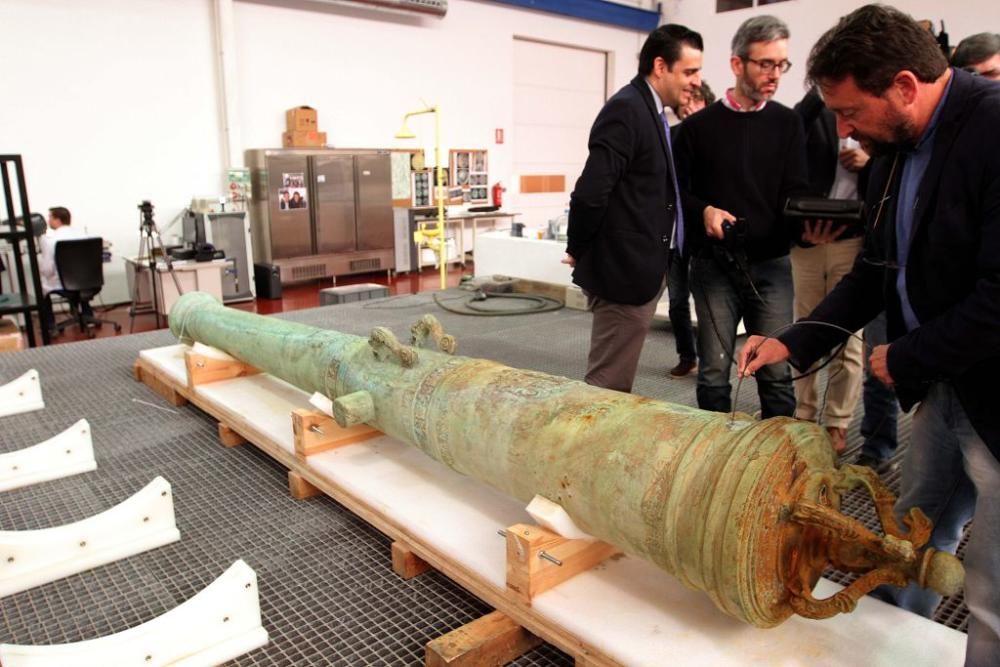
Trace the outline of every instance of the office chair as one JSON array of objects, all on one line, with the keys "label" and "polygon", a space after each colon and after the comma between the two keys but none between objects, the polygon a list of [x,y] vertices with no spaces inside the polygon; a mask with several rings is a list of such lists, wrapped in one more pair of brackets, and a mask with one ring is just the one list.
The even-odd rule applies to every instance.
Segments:
[{"label": "office chair", "polygon": [[123,327],[115,322],[83,314],[83,305],[88,304],[101,291],[103,284],[103,242],[100,237],[90,238],[58,241],[55,246],[55,262],[62,288],[51,292],[63,297],[69,301],[73,316],[55,324],[55,329],[60,333],[69,325],[76,323],[82,332],[93,338],[94,334],[90,327],[99,327],[103,324],[113,325],[117,334]]}]

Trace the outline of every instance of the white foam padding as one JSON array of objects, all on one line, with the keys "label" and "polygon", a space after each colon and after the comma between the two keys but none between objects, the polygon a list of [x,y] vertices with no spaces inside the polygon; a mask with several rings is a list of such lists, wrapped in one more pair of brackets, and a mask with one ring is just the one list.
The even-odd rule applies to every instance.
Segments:
[{"label": "white foam padding", "polygon": [[0,597],[19,592],[176,541],[180,536],[175,521],[171,486],[164,478],[158,477],[128,499],[104,512],[78,522],[52,528],[20,531],[0,531]]},{"label": "white foam padding", "polygon": [[143,624],[116,634],[76,643],[42,646],[0,645],[0,660],[4,667],[98,667],[121,666],[150,667],[206,667],[223,663],[267,643],[268,635],[262,625],[256,573],[242,560],[237,560],[222,575],[193,597],[166,613]]},{"label": "white foam padding", "polygon": [[525,509],[538,525],[567,539],[577,539],[592,540],[597,539],[579,528],[572,519],[559,504],[553,502],[541,495],[536,495]]},{"label": "white foam padding", "polygon": [[226,361],[235,361],[235,358],[223,351],[213,347],[203,344],[199,342],[195,342],[191,349],[192,353],[208,358]]},{"label": "white foam padding", "polygon": [[45,405],[43,400],[41,386],[38,371],[31,369],[18,378],[0,386],[0,417],[44,409]]},{"label": "white foam padding", "polygon": [[331,399],[318,392],[314,392],[308,402],[317,409],[327,415],[333,416],[333,403]]},{"label": "white foam padding", "polygon": [[84,418],[54,437],[24,449],[0,455],[0,492],[95,470],[97,466],[94,456],[91,431],[89,424]]}]

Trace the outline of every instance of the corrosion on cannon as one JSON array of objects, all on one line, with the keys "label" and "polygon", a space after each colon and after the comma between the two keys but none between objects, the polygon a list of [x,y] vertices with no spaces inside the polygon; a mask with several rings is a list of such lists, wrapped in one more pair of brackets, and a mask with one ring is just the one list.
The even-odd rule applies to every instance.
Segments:
[{"label": "corrosion on cannon", "polygon": [[[837,468],[825,430],[812,423],[777,417],[761,421],[710,412],[590,386],[581,382],[483,360],[451,355],[457,344],[431,315],[414,324],[412,341],[438,350],[405,346],[387,328],[377,327],[368,339],[225,308],[208,294],[184,294],[170,312],[170,328],[182,341],[206,343],[310,393],[319,391],[333,400],[335,418],[343,427],[364,423],[415,446],[434,459],[526,503],[538,494],[562,506],[581,530],[667,571],[689,587],[706,592],[721,611],[757,627],[774,627],[794,613],[810,618],[825,618],[852,610],[860,597],[882,583],[901,586],[913,581],[949,596],[961,589],[965,572],[956,557],[925,546],[933,526],[918,509],[911,510],[900,526],[893,517],[893,496],[872,470],[848,465]],[[839,511],[842,496],[857,487],[866,489],[876,507],[885,534],[877,534]],[[859,578],[832,597],[818,601],[810,593],[828,565],[859,574]]]}]

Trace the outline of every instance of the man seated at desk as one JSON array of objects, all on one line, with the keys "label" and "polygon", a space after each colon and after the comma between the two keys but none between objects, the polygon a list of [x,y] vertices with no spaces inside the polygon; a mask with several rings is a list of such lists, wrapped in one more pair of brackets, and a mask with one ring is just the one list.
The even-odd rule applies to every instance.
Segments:
[{"label": "man seated at desk", "polygon": [[[54,329],[55,322],[51,307],[51,291],[62,289],[62,285],[55,262],[55,248],[57,243],[62,240],[73,240],[87,238],[87,234],[82,230],[71,226],[71,214],[69,210],[63,207],[54,207],[49,209],[50,214],[48,222],[49,228],[46,234],[40,237],[39,242],[40,261],[39,268],[44,298],[49,307],[45,309],[40,309],[41,326],[50,330]],[[93,313],[89,303],[81,303],[83,315],[91,318]]]}]

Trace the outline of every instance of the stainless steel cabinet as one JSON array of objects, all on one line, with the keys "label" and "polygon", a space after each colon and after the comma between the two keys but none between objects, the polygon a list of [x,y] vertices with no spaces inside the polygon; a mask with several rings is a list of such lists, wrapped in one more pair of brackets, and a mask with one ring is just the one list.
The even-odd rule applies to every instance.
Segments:
[{"label": "stainless steel cabinet", "polygon": [[[280,195],[269,198],[268,204],[271,228],[272,250],[274,258],[289,258],[313,253],[311,225],[309,210],[299,208],[295,209],[289,208],[288,203],[283,204]],[[304,179],[307,172],[308,157],[297,155],[276,155],[268,161],[268,180],[269,192],[279,193],[287,189],[282,181],[288,174],[302,174]]]},{"label": "stainless steel cabinet", "polygon": [[354,156],[315,156],[313,160],[317,202],[316,223],[317,253],[351,252],[358,249],[357,240],[355,192]]},{"label": "stainless steel cabinet", "polygon": [[279,266],[282,283],[371,271],[391,271],[395,266],[390,161],[388,152],[374,151],[355,152],[324,149],[258,149],[246,151],[246,164],[251,170],[253,197],[252,203],[254,262]]},{"label": "stainless steel cabinet", "polygon": [[358,248],[364,250],[394,247],[394,241],[391,202],[391,169],[388,155],[358,155],[355,159],[356,164],[355,173],[358,197]]}]

